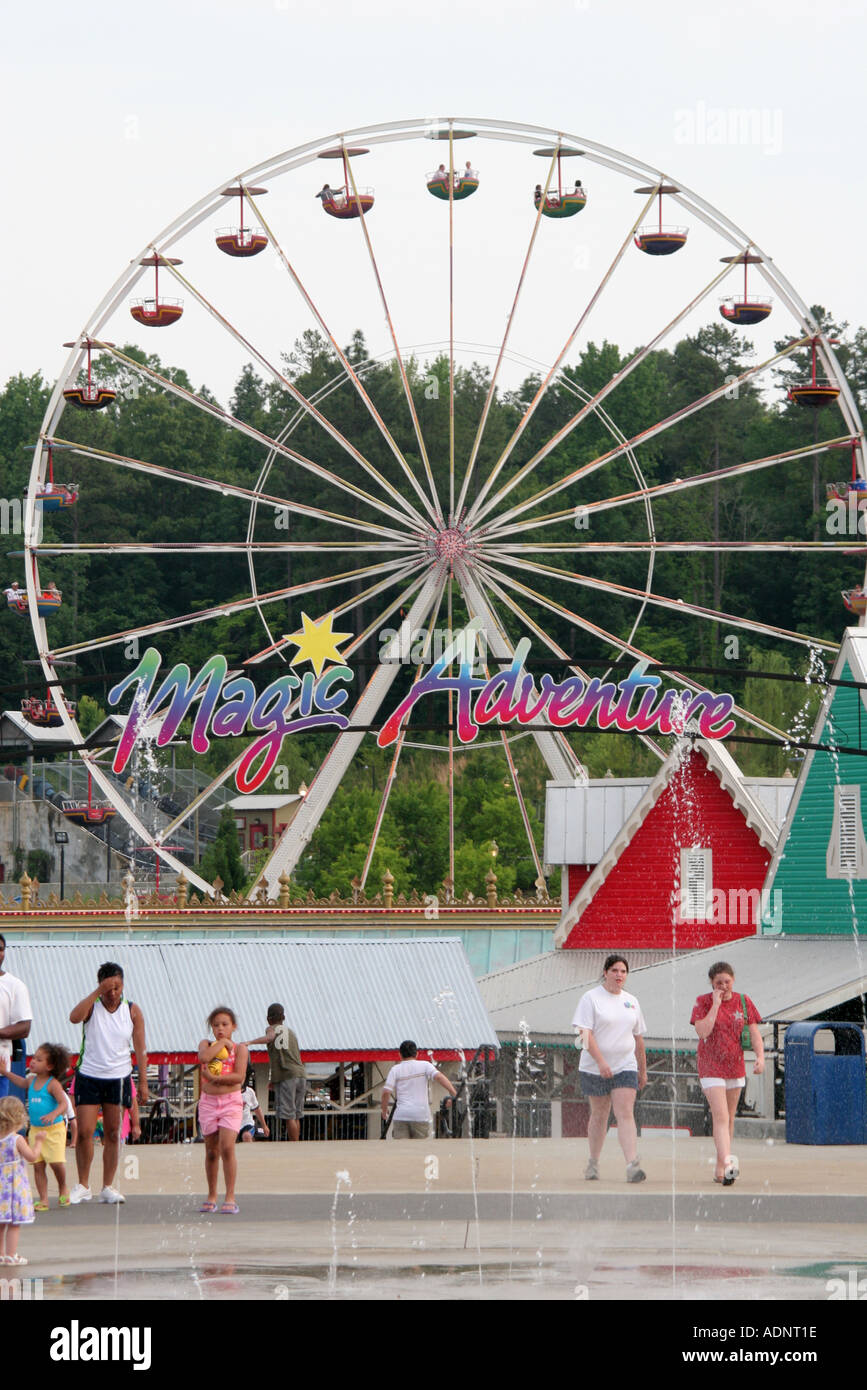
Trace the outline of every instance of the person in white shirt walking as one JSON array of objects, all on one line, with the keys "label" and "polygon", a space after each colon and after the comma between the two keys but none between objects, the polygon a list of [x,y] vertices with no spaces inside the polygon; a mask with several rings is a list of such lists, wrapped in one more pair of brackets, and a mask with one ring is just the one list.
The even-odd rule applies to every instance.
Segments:
[{"label": "person in white shirt walking", "polygon": [[434,1081],[445,1089],[453,1099],[457,1094],[453,1084],[431,1063],[418,1059],[416,1042],[407,1039],[400,1046],[401,1062],[392,1067],[388,1074],[382,1093],[382,1120],[387,1123],[391,1097],[394,1096],[393,1125],[392,1131],[394,1139],[409,1138],[428,1138],[431,1134],[429,1083]]},{"label": "person in white shirt walking", "polygon": [[646,1179],[637,1155],[637,1132],[634,1117],[634,1105],[637,1092],[647,1084],[646,1056],[643,1035],[648,1031],[638,1000],[623,989],[628,975],[628,963],[621,955],[611,954],[604,963],[602,983],[582,996],[573,1018],[573,1027],[583,1032],[583,1049],[579,1065],[582,1090],[590,1105],[588,1133],[590,1155],[584,1178],[590,1180],[599,1179],[599,1162],[612,1106],[617,1124],[617,1134],[627,1165],[627,1182],[636,1183]]},{"label": "person in white shirt walking", "polygon": [[103,1115],[103,1186],[98,1201],[114,1204],[126,1201],[112,1184],[117,1171],[123,1109],[131,1109],[131,1048],[135,1050],[138,1069],[138,1098],[144,1106],[149,1100],[144,1016],[139,1007],[123,997],[124,980],[122,967],[111,961],[99,966],[97,988],[76,1005],[69,1015],[70,1023],[83,1023],[83,1034],[75,1081],[75,1100],[78,1122],[76,1149],[78,1182],[70,1194],[70,1204],[77,1204],[92,1198],[89,1180],[94,1148],[94,1133],[100,1107]]}]

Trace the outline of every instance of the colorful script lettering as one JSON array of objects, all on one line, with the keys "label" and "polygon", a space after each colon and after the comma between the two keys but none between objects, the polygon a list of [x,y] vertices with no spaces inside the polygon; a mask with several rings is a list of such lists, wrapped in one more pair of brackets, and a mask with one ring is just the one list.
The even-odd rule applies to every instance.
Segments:
[{"label": "colorful script lettering", "polygon": [[116,706],[127,689],[137,686],[113,762],[114,772],[123,772],[137,740],[153,721],[161,723],[155,741],[160,748],[177,736],[182,721],[190,715],[191,705],[199,703],[192,717],[191,746],[196,753],[206,753],[210,737],[239,737],[254,730],[263,732],[242,755],[234,778],[241,794],[254,793],[270,775],[285,736],[325,725],[345,729],[350,720],[336,711],[347,701],[349,692],[339,684],[352,682],[353,672],[346,666],[332,666],[317,678],[311,670],[300,676],[290,673],[277,678],[259,694],[250,678],[234,675],[227,681],[228,663],[223,655],[213,655],[192,680],[189,666],[176,663],[153,694],[161,662],[160,652],[150,647],[136,668],[109,692],[108,703]]},{"label": "colorful script lettering", "polygon": [[[457,695],[457,733],[462,743],[474,743],[481,728],[490,723],[527,725],[542,720],[554,728],[585,727],[593,720],[600,729],[614,728],[622,732],[683,734],[690,724],[703,739],[722,739],[734,731],[734,696],[727,694],[715,695],[708,691],[661,690],[661,677],[647,673],[647,661],[639,661],[621,682],[582,679],[573,675],[558,683],[547,673],[537,680],[523,668],[531,643],[525,638],[517,644],[511,664],[488,679],[473,677],[472,642],[456,640],[417,682],[380,729],[378,745],[385,748],[395,742],[401,726],[421,699],[431,695],[451,691]],[[448,668],[458,662],[458,674],[447,674]]]}]

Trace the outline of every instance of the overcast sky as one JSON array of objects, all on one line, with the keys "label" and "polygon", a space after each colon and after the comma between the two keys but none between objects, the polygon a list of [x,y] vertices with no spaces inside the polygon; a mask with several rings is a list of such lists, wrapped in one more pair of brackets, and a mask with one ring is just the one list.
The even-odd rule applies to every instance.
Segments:
[{"label": "overcast sky", "polygon": [[[819,302],[854,325],[867,324],[867,292],[862,268],[865,6],[852,0],[759,0],[725,9],[706,0],[652,5],[625,0],[551,0],[539,6],[507,0],[441,0],[433,7],[379,0],[155,0],[146,6],[42,0],[40,4],[4,12],[2,104],[4,137],[3,322],[1,381],[17,371],[56,374],[65,357],[60,344],[77,332],[128,261],[167,224],[214,185],[275,152],[341,129],[411,116],[469,115],[547,125],[615,147],[677,177],[735,221],[772,256],[808,304]],[[326,222],[313,198],[321,165],[296,185],[301,258],[341,334],[363,326],[378,349],[381,318],[369,287],[355,280],[328,299],[353,262],[331,272],[353,229]],[[378,204],[369,221],[399,282],[401,246],[410,258],[413,218],[428,229],[445,210],[426,197],[420,180],[432,150],[403,148],[358,172],[377,187]],[[538,281],[534,313],[514,345],[531,357],[547,359],[562,337],[545,322],[579,234],[592,243],[592,213],[615,212],[609,178],[587,172],[592,201],[574,223],[549,225],[551,279]],[[516,231],[510,263],[492,262],[491,281],[502,281],[500,307],[467,298],[459,338],[494,343],[509,304],[527,237]],[[192,327],[177,326],[171,339],[142,329],[148,347],[192,366],[196,384],[208,378],[225,397],[238,362],[218,364]],[[501,152],[473,142],[484,184],[459,225],[467,260],[486,254]],[[612,295],[609,318],[598,325],[627,345],[646,339],[647,327],[632,311],[639,299],[636,262],[644,273],[675,274],[635,252],[632,280]],[[406,343],[443,339],[443,318],[408,299],[398,335]],[[513,168],[530,230],[532,184],[545,170],[524,156]],[[406,225],[397,204],[404,159],[407,189],[422,190]],[[718,263],[710,247],[705,275],[694,259],[690,284],[703,284]],[[284,340],[309,325],[292,312],[281,330]],[[123,333],[132,339],[136,329],[126,313]]]}]

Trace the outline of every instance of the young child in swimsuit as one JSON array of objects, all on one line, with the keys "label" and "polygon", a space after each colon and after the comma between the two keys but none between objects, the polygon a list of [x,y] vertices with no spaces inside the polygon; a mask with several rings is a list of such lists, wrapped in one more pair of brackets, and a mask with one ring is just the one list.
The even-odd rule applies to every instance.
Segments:
[{"label": "young child in swimsuit", "polygon": [[225,1184],[225,1200],[219,1209],[222,1214],[237,1214],[239,1210],[235,1197],[237,1166],[235,1147],[242,1122],[243,1108],[241,1094],[248,1063],[248,1047],[242,1043],[235,1044],[232,1034],[237,1030],[237,1017],[229,1007],[220,1006],[213,1010],[207,1021],[214,1038],[201,1040],[198,1051],[201,1073],[201,1094],[199,1104],[199,1122],[205,1144],[205,1166],[208,1195],[200,1208],[201,1213],[217,1212],[217,1187],[221,1162]]},{"label": "young child in swimsuit", "polygon": [[[26,1077],[22,1078],[11,1072],[5,1072],[7,1080],[27,1093],[27,1108],[30,1125],[27,1142],[33,1146],[37,1132],[42,1134],[44,1142],[35,1165],[34,1175],[38,1198],[34,1206],[35,1211],[48,1211],[48,1185],[46,1164],[50,1166],[58,1185],[60,1207],[69,1205],[66,1174],[67,1098],[60,1081],[69,1068],[70,1056],[66,1048],[58,1044],[44,1043],[35,1051]],[[0,1061],[0,1073],[4,1065]]]}]

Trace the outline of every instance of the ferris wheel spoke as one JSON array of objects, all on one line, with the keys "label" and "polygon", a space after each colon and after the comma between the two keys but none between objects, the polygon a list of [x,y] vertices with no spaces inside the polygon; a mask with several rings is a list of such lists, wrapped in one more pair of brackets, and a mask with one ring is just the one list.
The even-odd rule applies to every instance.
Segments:
[{"label": "ferris wheel spoke", "polygon": [[[376,584],[338,605],[328,610],[335,618],[343,613],[351,611],[371,598],[376,597],[412,574],[416,574],[425,567],[425,561],[416,560],[394,571]],[[243,666],[257,665],[273,655],[281,652],[288,643],[289,638],[282,638],[244,660]],[[412,593],[421,581],[419,580],[413,583],[407,592]],[[368,627],[364,634],[364,639],[370,636],[373,629]],[[393,604],[385,614],[380,615],[383,621],[393,609]],[[346,650],[354,650],[356,643]],[[403,602],[402,598],[396,602]]]},{"label": "ferris wheel spoke", "polygon": [[364,386],[360,375],[353,366],[329,328],[327,323],[288,257],[276,235],[249,191],[245,187],[244,194],[250,207],[261,223],[276,254],[330,343],[348,378],[352,383],[389,448],[431,519],[436,522],[436,514],[428,498]]},{"label": "ferris wheel spoke", "polygon": [[479,492],[467,515],[467,523],[473,523],[484,500],[512,453],[530,422],[565,358],[630,246],[634,236],[653,201],[654,193],[648,199],[618,249],[552,366],[544,377],[506,446]]},{"label": "ferris wheel spoke", "polygon": [[[506,524],[548,498],[564,490],[580,478],[587,476],[708,406],[730,391],[770,368],[803,345],[802,340],[791,344],[758,366],[749,369],[739,376],[635,435],[630,439],[574,470],[565,477],[550,485],[523,502],[503,513],[492,522],[490,529],[492,534],[499,536],[516,529]],[[683,486],[682,479],[674,486]],[[747,468],[745,464],[734,468]]]},{"label": "ferris wheel spoke", "polygon": [[301,808],[284,832],[261,873],[259,882],[266,884],[271,895],[277,890],[281,873],[291,874],[310,839],[339,783],[365,737],[365,728],[375,720],[380,706],[399,670],[399,663],[389,661],[387,654],[396,647],[399,652],[427,617],[441,591],[445,566],[439,565],[426,575],[409,612],[404,618],[397,634],[386,648],[386,659],[380,662],[357,701],[349,718],[349,727],[339,733],[319,769]]},{"label": "ferris wheel spoke", "polygon": [[499,562],[543,577],[554,578],[560,583],[564,582],[675,611],[689,614],[707,621],[718,622],[810,647],[817,647],[836,652],[839,644],[828,643],[790,630],[733,615],[681,599],[672,598],[610,581],[520,559],[516,557],[503,555]]},{"label": "ferris wheel spoke", "polygon": [[[528,614],[496,581],[496,571],[488,568],[486,572],[487,583],[490,590],[497,595],[532,634],[539,639],[549,651],[568,664],[570,671],[581,678],[586,684],[590,679],[589,673],[551,637],[549,633]],[[662,761],[667,755],[648,734],[639,734],[639,740]]]},{"label": "ferris wheel spoke", "polygon": [[116,788],[105,769],[93,754],[79,748],[79,754],[93,779],[109,802],[119,808],[127,824],[145,845],[174,872],[185,875],[187,881],[209,895],[212,890],[196,872],[176,858],[170,850],[164,847],[164,839],[153,834],[144,824],[131,806],[118,796]]},{"label": "ferris wheel spoke", "polygon": [[[138,373],[187,403],[211,416],[230,428],[250,438],[333,486],[361,500],[404,525],[410,520],[417,529],[424,530],[423,520],[397,490],[387,483],[387,489],[404,510],[398,512],[376,497],[261,431],[239,420],[213,403],[179,385],[146,365],[135,361],[110,344],[98,344],[103,348]],[[373,475],[379,477],[373,469]]]},{"label": "ferris wheel spoke", "polygon": [[525,255],[503,337],[494,368],[462,485],[454,517],[455,522],[459,518],[464,505],[472,474],[479,451],[488,417],[493,401],[500,370],[505,354],[523,286],[525,282],[532,254],[541,224],[541,220],[557,162],[556,151],[551,160],[548,173],[538,205],[528,246]]},{"label": "ferris wheel spoke", "polygon": [[[353,444],[298,389],[291,380],[247,339],[172,263],[161,256],[161,262],[215,320],[239,343],[252,354],[255,359],[310,417],[396,502],[400,505],[417,524],[423,524],[422,517],[396,487],[375,468]],[[332,481],[336,481],[336,475],[330,475]],[[308,459],[306,466],[311,466]]]},{"label": "ferris wheel spoke", "polygon": [[[163,831],[163,839],[168,839],[172,833],[187,821],[239,767],[245,755],[246,750],[237,755],[210,783],[197,794]],[[422,579],[417,579],[408,585],[376,616],[375,620],[353,639],[344,650],[343,656],[347,658],[359,651],[365,642],[378,631],[380,626],[397,612],[421,586]],[[327,610],[335,613],[361,606],[366,600],[386,587],[385,583],[373,587],[356,596],[340,610]],[[253,658],[249,658],[241,665],[246,666],[256,664],[271,655],[271,648]],[[300,702],[296,700],[289,706],[289,713],[293,713]],[[319,622],[328,612],[320,614]]]},{"label": "ferris wheel spoke", "polygon": [[174,630],[217,618],[233,616],[261,605],[273,604],[317,590],[354,582],[364,576],[407,569],[405,559],[401,559],[351,570],[336,575],[314,579],[304,583],[287,587],[254,597],[236,600],[151,624],[144,625],[54,650],[51,655],[55,658],[87,652],[139,638]]},{"label": "ferris wheel spoke", "polygon": [[852,541],[725,541],[665,542],[651,540],[647,541],[589,542],[583,544],[559,543],[524,545],[497,544],[486,547],[483,554],[492,561],[505,554],[522,554],[561,553],[565,554],[638,552],[701,553],[825,553],[850,556],[857,551],[867,553],[867,546],[854,546]]},{"label": "ferris wheel spoke", "polygon": [[292,541],[283,542],[245,541],[215,543],[195,541],[191,542],[87,542],[64,544],[57,543],[35,544],[30,546],[31,552],[38,556],[83,556],[108,553],[116,555],[222,553],[228,554],[253,552],[262,553],[291,553],[295,554],[339,551],[394,553],[416,550],[413,542],[395,543],[340,540],[331,542],[323,541],[310,542]]},{"label": "ferris wheel spoke", "polygon": [[[369,846],[359,881],[359,890],[364,891],[373,857],[390,796],[394,783],[401,754],[405,743],[410,711],[402,720],[373,829]],[[416,669],[413,685],[417,683],[421,677],[429,655],[431,643],[441,607],[442,589],[432,610],[422,652],[422,663]]]},{"label": "ferris wheel spoke", "polygon": [[[55,438],[46,440],[49,444],[59,445],[78,455],[186,485],[220,493],[225,496],[261,503],[282,511],[289,511],[348,528],[361,533],[370,533],[398,541],[406,541],[406,534],[370,521],[361,521],[348,515],[310,506],[282,496],[271,495],[230,483],[220,481],[70,441]],[[380,510],[391,511],[378,503]]]},{"label": "ferris wheel spoke", "polygon": [[[562,605],[548,598],[511,577],[490,572],[484,567],[489,584],[518,615],[519,610],[505,591],[506,589],[523,594],[542,607],[558,615],[617,649],[622,653],[632,655],[638,660],[660,666],[660,671],[693,692],[704,688],[678,671],[666,666],[662,667],[651,654],[617,636]],[[771,734],[782,742],[789,742],[791,735],[735,704],[732,712],[746,722]],[[502,586],[497,583],[497,577],[502,581]]]},{"label": "ferris wheel spoke", "polygon": [[[439,524],[443,521],[442,507],[437,494],[429,458],[422,434],[419,420],[380,274],[364,215],[359,215],[357,219],[364,239],[394,349],[396,360],[430,492],[434,513]],[[360,211],[361,203],[350,158],[345,154],[345,165],[348,179],[351,184],[353,197]]]},{"label": "ferris wheel spoke", "polygon": [[[448,516],[449,526],[454,526],[456,521],[455,506],[455,420],[454,297],[454,144],[453,127],[449,126],[449,215],[448,219],[449,237],[449,511]],[[450,766],[450,788],[453,788],[452,770]],[[450,861],[450,874],[453,880],[453,867]],[[453,808],[453,799],[450,803],[450,815]]]},{"label": "ferris wheel spoke", "polygon": [[[511,750],[508,736],[505,729],[501,728],[499,732],[503,750],[508,764],[510,778],[515,793],[527,840],[536,870],[536,887],[542,887],[545,883],[545,877],[533,834],[528,812],[522,790],[516,763]],[[486,662],[484,668],[486,679],[490,679],[490,671]],[[543,195],[547,197],[547,184]]]},{"label": "ferris wheel spoke", "polygon": [[726,265],[668,324],[645,346],[639,349],[594,396],[585,402],[581,409],[538,450],[517,473],[476,511],[475,520],[477,524],[491,511],[518,485],[593,411],[664,341],[683,319],[689,315],[732,271],[732,265]]},{"label": "ferris wheel spoke", "polygon": [[[514,658],[514,647],[503,625],[499,619],[481,585],[481,566],[476,566],[472,572],[467,565],[456,566],[456,574],[469,614],[481,619],[486,641],[494,659],[507,665]],[[534,740],[553,778],[558,781],[572,781],[576,775],[583,776],[585,771],[564,735],[552,727],[550,732],[540,731],[533,733]],[[535,696],[535,682],[532,691]]]},{"label": "ferris wheel spoke", "polygon": [[[835,439],[827,440],[753,460],[666,483],[642,488],[608,498],[580,504],[580,512],[587,515],[612,509],[634,502],[645,502],[669,495],[676,495],[690,488],[741,476],[790,461],[795,461],[826,452],[850,441],[848,435]],[[501,544],[501,537],[575,518],[575,506],[499,529],[494,533],[497,539],[484,542],[485,550],[492,550]],[[646,543],[650,549],[661,543],[655,541]]]}]

